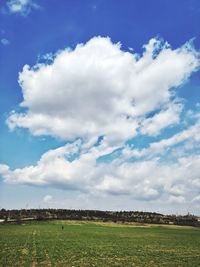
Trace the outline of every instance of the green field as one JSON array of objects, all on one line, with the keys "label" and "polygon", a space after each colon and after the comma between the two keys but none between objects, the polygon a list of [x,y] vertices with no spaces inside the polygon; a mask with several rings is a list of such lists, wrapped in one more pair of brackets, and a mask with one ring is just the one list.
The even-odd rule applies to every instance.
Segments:
[{"label": "green field", "polygon": [[[135,225],[126,225],[110,223],[80,222],[74,222],[52,221],[50,222],[35,222],[18,225],[0,225],[0,266],[4,267],[25,266],[58,266],[62,267],[67,266],[75,267],[82,266],[153,266],[200,266],[200,228],[185,227],[146,225],[141,226]],[[60,228],[63,224],[65,229]]]}]

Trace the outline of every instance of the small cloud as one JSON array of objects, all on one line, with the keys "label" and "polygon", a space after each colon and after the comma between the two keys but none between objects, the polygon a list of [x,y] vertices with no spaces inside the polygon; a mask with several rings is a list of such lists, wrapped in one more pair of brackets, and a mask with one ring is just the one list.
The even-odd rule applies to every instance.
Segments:
[{"label": "small cloud", "polygon": [[192,199],[192,202],[199,202],[200,204],[200,195],[198,195]]},{"label": "small cloud", "polygon": [[169,202],[172,203],[177,204],[181,204],[185,202],[185,198],[182,196],[172,196],[172,194],[169,198]]},{"label": "small cloud", "polygon": [[9,167],[8,166],[4,164],[0,164],[0,174],[2,175],[6,173],[8,173],[9,169]]},{"label": "small cloud", "polygon": [[44,195],[43,202],[43,203],[48,204],[50,204],[52,201],[53,197],[50,195],[46,195],[45,197]]},{"label": "small cloud", "polygon": [[128,50],[132,52],[135,50],[131,47],[128,47]]},{"label": "small cloud", "polygon": [[2,40],[1,38],[1,44],[5,46],[9,45],[10,43],[11,42],[7,39],[3,38]]},{"label": "small cloud", "polygon": [[195,104],[196,108],[200,108],[200,102],[198,102],[197,104],[196,102],[196,106]]},{"label": "small cloud", "polygon": [[28,15],[32,9],[38,9],[39,7],[39,5],[38,5],[31,0],[10,0],[7,2],[7,6],[10,13],[16,13],[20,14],[24,16]]}]

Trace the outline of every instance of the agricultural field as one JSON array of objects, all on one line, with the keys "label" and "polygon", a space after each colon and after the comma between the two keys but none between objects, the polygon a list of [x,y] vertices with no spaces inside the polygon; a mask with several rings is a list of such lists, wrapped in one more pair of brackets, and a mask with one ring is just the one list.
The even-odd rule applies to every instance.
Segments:
[{"label": "agricultural field", "polygon": [[90,267],[95,266],[99,267],[104,266],[153,266],[151,267],[160,266],[200,266],[200,228],[174,226],[144,225],[133,225],[94,222],[66,221],[52,221],[48,222],[29,222],[19,225],[12,224],[6,225],[0,225],[0,267],[26,266],[31,267],[41,266],[78,267],[86,266]]}]

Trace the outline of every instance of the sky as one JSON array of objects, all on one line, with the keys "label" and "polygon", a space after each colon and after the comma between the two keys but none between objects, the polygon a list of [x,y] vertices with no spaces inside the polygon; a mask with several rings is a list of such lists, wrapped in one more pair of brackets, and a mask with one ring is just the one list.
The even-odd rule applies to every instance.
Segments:
[{"label": "sky", "polygon": [[185,214],[189,212],[200,216],[200,52],[200,2],[196,0],[122,0],[59,0],[0,0],[0,208],[53,208],[154,211],[166,214]]}]

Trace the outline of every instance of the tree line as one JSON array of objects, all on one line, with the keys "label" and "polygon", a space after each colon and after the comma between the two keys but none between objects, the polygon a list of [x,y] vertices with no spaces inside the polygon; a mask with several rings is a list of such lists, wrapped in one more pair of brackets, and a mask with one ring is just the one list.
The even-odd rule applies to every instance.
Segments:
[{"label": "tree line", "polygon": [[19,223],[26,220],[50,220],[54,219],[63,220],[98,220],[106,222],[108,221],[124,223],[129,223],[134,222],[138,223],[167,224],[181,225],[196,226],[200,226],[200,222],[198,217],[190,214],[184,215],[165,215],[158,213],[154,212],[132,211],[112,211],[90,210],[85,210],[63,209],[21,209],[19,210],[15,209],[11,210],[1,209],[0,212],[0,219],[5,222],[17,222]]}]

